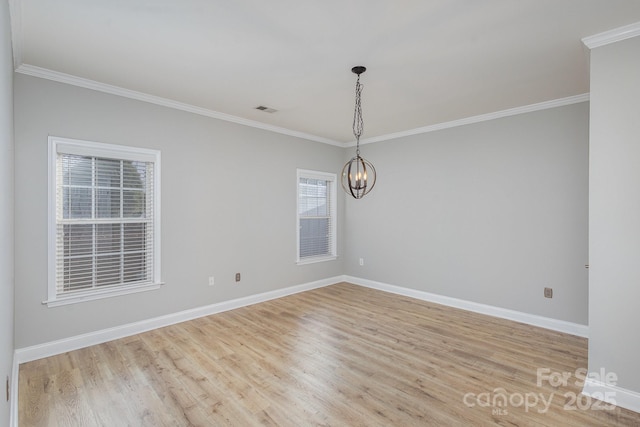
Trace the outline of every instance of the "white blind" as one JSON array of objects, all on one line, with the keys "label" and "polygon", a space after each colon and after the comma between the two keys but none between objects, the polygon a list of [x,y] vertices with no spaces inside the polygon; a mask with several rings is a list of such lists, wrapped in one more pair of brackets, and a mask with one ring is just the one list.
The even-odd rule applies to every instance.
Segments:
[{"label": "white blind", "polygon": [[65,153],[56,153],[56,292],[58,296],[71,293],[120,286],[152,283],[154,279],[154,233],[153,226],[154,162],[115,159]]},{"label": "white blind", "polygon": [[335,227],[333,213],[333,181],[329,179],[312,177],[300,176],[298,184],[299,252],[299,259],[312,257],[331,256],[335,255],[334,233]]}]

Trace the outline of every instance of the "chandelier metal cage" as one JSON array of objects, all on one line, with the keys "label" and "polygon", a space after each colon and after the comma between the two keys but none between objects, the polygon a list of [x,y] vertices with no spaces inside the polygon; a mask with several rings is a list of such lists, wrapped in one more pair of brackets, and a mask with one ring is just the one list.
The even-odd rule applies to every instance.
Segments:
[{"label": "chandelier metal cage", "polygon": [[376,171],[374,166],[360,155],[359,141],[363,132],[364,124],[362,115],[361,100],[361,95],[363,86],[360,82],[360,77],[367,69],[363,66],[357,66],[352,68],[352,72],[356,74],[357,78],[355,90],[355,104],[353,126],[353,132],[356,139],[356,156],[350,159],[345,165],[342,170],[341,182],[343,189],[355,199],[361,199],[372,190],[376,182]]}]

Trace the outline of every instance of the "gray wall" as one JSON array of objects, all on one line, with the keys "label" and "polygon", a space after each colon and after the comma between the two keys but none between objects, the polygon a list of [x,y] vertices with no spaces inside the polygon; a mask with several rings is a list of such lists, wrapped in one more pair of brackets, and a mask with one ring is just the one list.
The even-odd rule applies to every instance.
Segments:
[{"label": "gray wall", "polygon": [[[295,262],[296,168],[336,172],[340,170],[344,149],[209,118],[111,95],[22,75],[15,75],[16,206],[15,237],[16,243],[15,335],[17,348],[38,344],[236,298],[314,281],[343,274],[342,260],[299,266]],[[162,151],[162,275],[166,285],[159,290],[53,308],[40,304],[47,296],[47,139],[49,135],[157,149]],[[344,198],[339,198],[338,254],[342,255]],[[235,272],[242,272],[242,280],[238,285],[234,281]],[[209,275],[215,275],[216,286],[208,287]]]},{"label": "gray wall", "polygon": [[589,371],[597,373],[601,367],[618,375],[618,386],[640,393],[640,370],[638,366],[640,343],[634,330],[640,323],[638,304],[640,298],[640,181],[640,36],[635,38],[596,48],[591,51],[591,81],[590,202],[590,244]]},{"label": "gray wall", "polygon": [[[376,166],[379,176],[375,189],[361,201],[348,201],[346,207],[347,227],[346,271],[349,275],[461,299],[587,325],[588,313],[587,250],[588,210],[588,103],[581,103],[383,142],[364,145],[361,153]],[[544,299],[544,286],[553,287],[553,299]],[[359,258],[364,258],[364,266],[359,266]]]},{"label": "gray wall", "polygon": [[[295,265],[295,168],[338,172],[352,151],[229,123],[145,103],[23,75],[15,75],[16,186],[16,317],[15,324],[16,348],[20,348],[218,302],[344,274],[582,324],[587,324],[587,264],[588,102],[363,146],[363,154],[377,166],[381,178],[373,192],[359,202],[339,196],[338,261],[300,266]],[[54,308],[41,305],[47,294],[47,139],[49,135],[160,149],[162,154],[162,254],[164,286],[161,290]],[[544,286],[554,287],[554,299],[543,299]],[[216,276],[216,287],[207,287],[207,276]],[[235,271],[244,274],[240,285],[233,282]],[[358,258],[365,258],[365,266],[358,266]]]},{"label": "gray wall", "polygon": [[[11,373],[14,348],[14,289],[13,206],[14,201],[13,170],[14,146],[13,123],[13,66],[11,45],[10,22],[8,2],[4,0],[0,2],[0,136],[0,384],[3,391],[6,379]],[[0,425],[9,425],[9,404],[5,398],[4,393],[0,393]]]}]

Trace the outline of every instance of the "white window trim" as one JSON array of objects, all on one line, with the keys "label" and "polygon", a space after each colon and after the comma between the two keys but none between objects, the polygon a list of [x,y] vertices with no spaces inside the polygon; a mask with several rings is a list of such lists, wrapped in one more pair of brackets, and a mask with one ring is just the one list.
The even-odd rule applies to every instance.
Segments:
[{"label": "white window trim", "polygon": [[[42,302],[48,306],[52,307],[117,296],[158,289],[164,284],[161,279],[160,206],[160,181],[161,173],[160,164],[161,156],[160,151],[156,150],[109,144],[49,136],[48,141],[48,299]],[[56,198],[57,184],[56,179],[57,156],[58,152],[69,154],[111,158],[115,157],[124,160],[154,162],[153,216],[154,244],[153,255],[154,264],[152,284],[123,285],[111,288],[78,292],[71,295],[56,295]]]},{"label": "white window trim", "polygon": [[[296,190],[296,265],[302,265],[335,260],[338,258],[337,251],[337,174],[303,169],[297,169]],[[332,219],[331,224],[331,231],[333,238],[331,242],[331,251],[332,255],[328,255],[300,258],[300,217],[299,212],[300,198],[299,183],[301,177],[313,179],[332,181],[332,187],[330,207],[330,214]]]}]

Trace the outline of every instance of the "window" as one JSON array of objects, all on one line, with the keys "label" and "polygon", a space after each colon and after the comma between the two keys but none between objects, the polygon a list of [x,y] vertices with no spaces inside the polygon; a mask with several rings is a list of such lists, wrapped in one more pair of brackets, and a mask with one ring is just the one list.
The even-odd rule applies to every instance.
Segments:
[{"label": "window", "polygon": [[304,170],[298,170],[297,177],[297,243],[297,262],[301,264],[336,259],[336,175],[327,173]]},{"label": "window", "polygon": [[159,199],[160,151],[49,137],[49,268],[48,305],[53,306],[158,288],[160,284]]}]

